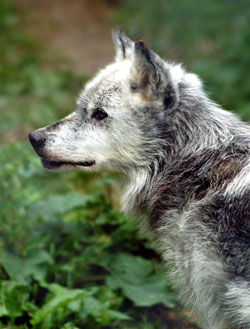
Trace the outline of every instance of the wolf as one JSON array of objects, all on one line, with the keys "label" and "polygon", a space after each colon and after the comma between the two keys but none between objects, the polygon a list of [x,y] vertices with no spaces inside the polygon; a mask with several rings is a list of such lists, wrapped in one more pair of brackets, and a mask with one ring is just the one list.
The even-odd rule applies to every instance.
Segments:
[{"label": "wolf", "polygon": [[35,151],[40,156],[43,167],[51,170],[78,169],[93,171],[106,170],[119,173],[122,178],[122,195],[121,202],[123,211],[136,214],[143,230],[148,232],[167,265],[170,276],[175,285],[184,304],[193,310],[199,320],[200,326],[207,329],[250,328],[250,128],[235,115],[224,110],[208,98],[198,77],[192,73],[187,73],[182,66],[164,61],[141,41],[134,42],[116,28],[112,33],[116,52],[114,62],[102,70],[87,84],[77,100],[75,111],[58,122],[32,132],[28,137]]}]

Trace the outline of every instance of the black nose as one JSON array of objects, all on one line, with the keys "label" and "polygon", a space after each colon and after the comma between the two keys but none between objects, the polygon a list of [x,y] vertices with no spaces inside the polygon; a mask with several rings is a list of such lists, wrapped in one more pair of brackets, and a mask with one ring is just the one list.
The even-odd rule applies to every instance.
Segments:
[{"label": "black nose", "polygon": [[29,138],[30,142],[34,148],[43,146],[45,144],[46,138],[46,134],[44,132],[38,131],[33,131],[33,132],[29,134]]}]

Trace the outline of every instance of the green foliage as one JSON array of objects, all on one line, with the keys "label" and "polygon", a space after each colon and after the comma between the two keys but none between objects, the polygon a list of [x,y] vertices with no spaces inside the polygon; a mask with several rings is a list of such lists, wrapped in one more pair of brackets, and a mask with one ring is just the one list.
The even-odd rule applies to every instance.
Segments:
[{"label": "green foliage", "polygon": [[115,298],[116,296],[109,292],[105,295],[104,288],[100,288],[96,287],[83,289],[69,289],[56,284],[47,285],[53,297],[43,306],[35,312],[31,321],[32,325],[42,324],[47,328],[53,328],[55,320],[58,322],[62,322],[66,318],[65,315],[69,316],[70,312],[75,314],[74,322],[86,323],[88,317],[96,320],[96,324],[98,327],[98,323],[107,324],[114,320],[126,320],[130,319],[128,316],[118,311],[112,310],[109,305],[109,298]]},{"label": "green foliage", "polygon": [[124,295],[131,300],[138,306],[149,306],[161,303],[167,307],[174,307],[172,295],[167,293],[170,287],[169,283],[162,274],[153,274],[154,270],[153,263],[140,257],[132,256],[128,254],[121,254],[116,256],[108,267],[112,275],[107,278],[107,285],[112,289],[122,288]]},{"label": "green foliage", "polygon": [[250,48],[250,31],[249,27],[250,13],[248,0],[229,1],[205,0],[161,0],[156,2],[152,0],[122,0],[120,8],[116,12],[115,19],[129,34],[139,38],[144,37],[154,49],[169,60],[183,62],[186,67],[199,75],[205,82],[206,88],[223,107],[238,113],[246,120],[250,120],[250,80],[249,76],[250,64],[249,58]]},{"label": "green foliage", "polygon": [[42,264],[51,264],[52,260],[48,252],[44,250],[39,250],[33,249],[29,250],[25,256],[12,252],[6,248],[2,251],[2,264],[4,268],[10,279],[21,284],[28,284],[30,280],[31,276],[37,279],[45,279],[46,269]]}]

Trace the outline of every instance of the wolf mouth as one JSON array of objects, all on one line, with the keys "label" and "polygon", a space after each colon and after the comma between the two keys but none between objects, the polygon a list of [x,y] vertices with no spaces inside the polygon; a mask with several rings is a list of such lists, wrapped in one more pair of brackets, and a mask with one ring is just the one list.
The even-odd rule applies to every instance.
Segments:
[{"label": "wolf mouth", "polygon": [[50,161],[43,159],[42,158],[42,163],[45,168],[49,169],[53,169],[58,168],[64,165],[70,165],[74,166],[76,165],[78,166],[89,167],[95,164],[95,162],[94,160],[90,161],[75,162],[65,161]]}]

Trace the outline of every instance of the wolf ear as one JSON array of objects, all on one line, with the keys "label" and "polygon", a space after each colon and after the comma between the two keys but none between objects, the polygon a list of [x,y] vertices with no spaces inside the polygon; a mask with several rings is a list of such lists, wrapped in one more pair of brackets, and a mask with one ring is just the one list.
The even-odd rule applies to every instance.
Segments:
[{"label": "wolf ear", "polygon": [[116,53],[115,60],[117,62],[121,61],[127,58],[130,58],[132,54],[133,46],[134,42],[130,39],[122,32],[117,28],[116,28],[112,30],[112,36],[115,48]]},{"label": "wolf ear", "polygon": [[145,101],[162,100],[165,108],[169,108],[174,106],[177,102],[178,98],[178,93],[177,88],[174,84],[171,78],[169,70],[163,60],[155,53],[147,47],[143,41],[137,41],[134,45],[130,78],[130,83],[131,91],[140,95],[142,100]]},{"label": "wolf ear", "polygon": [[145,44],[143,41],[136,41],[134,47],[134,54],[132,63],[131,76],[131,84],[133,87],[133,80],[138,89],[142,90],[150,86],[157,88],[161,80],[160,77],[160,73],[155,62],[153,58],[155,56]]}]

